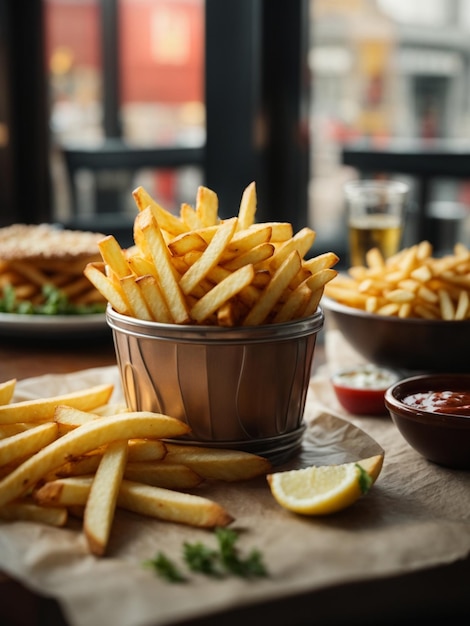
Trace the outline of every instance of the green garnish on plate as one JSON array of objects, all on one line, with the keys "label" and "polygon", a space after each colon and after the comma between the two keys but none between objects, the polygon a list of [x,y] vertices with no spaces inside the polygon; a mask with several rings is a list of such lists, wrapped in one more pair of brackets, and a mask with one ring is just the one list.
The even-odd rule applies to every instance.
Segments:
[{"label": "green garnish on plate", "polygon": [[23,301],[17,299],[14,286],[8,284],[3,287],[2,297],[0,299],[0,313],[40,315],[85,315],[105,312],[106,307],[106,303],[76,304],[70,302],[68,296],[55,286],[50,284],[45,284],[42,290],[43,298],[43,302],[39,304],[34,303],[30,301]]}]

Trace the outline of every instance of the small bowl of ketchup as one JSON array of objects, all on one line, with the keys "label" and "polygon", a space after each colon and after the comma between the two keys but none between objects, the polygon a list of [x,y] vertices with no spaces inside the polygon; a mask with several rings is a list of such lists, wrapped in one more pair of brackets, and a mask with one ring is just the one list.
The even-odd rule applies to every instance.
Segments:
[{"label": "small bowl of ketchup", "polygon": [[398,375],[392,370],[370,364],[361,364],[353,367],[346,368],[333,373],[331,380],[332,385],[339,402],[346,411],[355,415],[374,416],[388,415],[384,400],[384,395],[387,388],[398,380]]},{"label": "small bowl of ketchup", "polygon": [[392,419],[402,436],[416,451],[429,460],[443,466],[456,469],[470,469],[470,374],[431,374],[415,376],[398,381],[385,392],[384,401]]}]

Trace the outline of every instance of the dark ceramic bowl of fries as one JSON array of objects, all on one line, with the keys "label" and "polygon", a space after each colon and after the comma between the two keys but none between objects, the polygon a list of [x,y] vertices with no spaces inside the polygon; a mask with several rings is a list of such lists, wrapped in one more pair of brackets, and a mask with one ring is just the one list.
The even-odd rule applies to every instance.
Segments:
[{"label": "dark ceramic bowl of fries", "polygon": [[284,323],[244,327],[226,327],[168,324],[142,320],[117,313],[108,305],[107,320],[112,329],[125,398],[131,409],[159,412],[178,418],[190,426],[191,434],[178,440],[190,444],[237,449],[265,456],[274,464],[284,462],[300,448],[304,428],[303,415],[317,336],[323,325],[323,314],[320,308],[311,316]]},{"label": "dark ceramic bowl of fries", "polygon": [[350,345],[363,357],[371,363],[403,371],[442,372],[470,372],[470,366],[466,346],[466,338],[470,336],[470,320],[451,321],[416,318],[403,318],[369,313],[361,309],[340,303],[324,295],[322,301],[327,328],[337,328]]}]

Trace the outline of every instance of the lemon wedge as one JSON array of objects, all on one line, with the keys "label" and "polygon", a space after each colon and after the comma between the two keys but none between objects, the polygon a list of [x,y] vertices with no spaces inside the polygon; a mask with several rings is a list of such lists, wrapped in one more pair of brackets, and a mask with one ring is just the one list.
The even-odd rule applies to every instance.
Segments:
[{"label": "lemon wedge", "polygon": [[272,494],[277,502],[286,509],[299,514],[308,515],[325,515],[333,513],[348,507],[368,491],[379,475],[383,464],[383,455],[377,455],[372,457],[355,462],[323,466],[312,466],[305,468],[268,474],[267,478]]}]

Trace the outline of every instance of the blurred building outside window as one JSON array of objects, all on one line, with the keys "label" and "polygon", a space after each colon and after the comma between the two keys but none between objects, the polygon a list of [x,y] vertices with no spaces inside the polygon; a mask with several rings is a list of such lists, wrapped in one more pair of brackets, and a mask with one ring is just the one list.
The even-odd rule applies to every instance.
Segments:
[{"label": "blurred building outside window", "polygon": [[[344,142],[365,137],[382,146],[394,138],[421,138],[430,142],[443,138],[470,140],[470,36],[470,1],[462,0],[311,0],[311,29],[312,43],[309,59],[312,86],[310,128],[312,146],[309,225],[317,231],[318,247],[335,249],[345,236],[342,185],[359,173],[340,164],[340,151]],[[120,112],[123,140],[134,146],[203,146],[205,141],[204,63],[204,0],[118,0],[119,22]],[[98,145],[103,139],[103,78],[99,0],[46,0],[47,61],[50,79],[50,128],[54,147],[66,142]],[[143,185],[168,208],[177,211],[181,201],[194,201],[194,190],[204,177],[198,166],[169,170],[142,170],[132,179],[132,186]],[[470,205],[469,184],[443,179],[434,187],[435,203],[450,202],[467,210]],[[52,161],[56,218],[67,216],[70,200],[59,151],[54,149]],[[93,211],[93,178],[85,171],[80,181],[83,211]],[[136,210],[129,196],[129,212]]]},{"label": "blurred building outside window", "polygon": [[[119,23],[118,34],[119,50],[115,50],[119,60],[120,106],[119,116],[122,129],[122,139],[131,147],[191,147],[205,145],[204,76],[204,0],[119,0],[117,4]],[[46,4],[47,61],[50,80],[50,127],[53,147],[51,162],[55,204],[55,215],[58,220],[67,218],[70,213],[70,192],[63,161],[60,157],[60,147],[65,144],[97,146],[103,141],[103,68],[101,53],[100,0],[44,0]],[[200,167],[187,167],[175,169],[141,169],[128,185],[129,190],[141,184],[169,210],[177,210],[181,201],[193,201],[196,187],[202,180]],[[78,178],[80,210],[91,215],[94,211],[94,176],[85,169]],[[136,210],[130,192],[127,207],[131,215]],[[110,185],[117,183],[110,174]]]},{"label": "blurred building outside window", "polygon": [[[365,138],[377,146],[385,146],[393,139],[421,139],[430,143],[443,139],[470,140],[470,3],[466,0],[312,0],[312,45],[309,62],[312,75],[311,122],[312,150],[312,174],[310,190],[310,219],[325,247],[345,238],[343,192],[344,181],[359,176],[357,171],[341,165],[340,153],[343,143]],[[439,179],[433,188],[433,202],[428,211],[437,215],[441,209],[466,217],[470,209],[470,183]],[[456,234],[469,245],[468,220],[458,220],[463,230]]]}]

